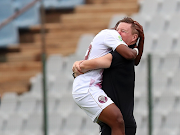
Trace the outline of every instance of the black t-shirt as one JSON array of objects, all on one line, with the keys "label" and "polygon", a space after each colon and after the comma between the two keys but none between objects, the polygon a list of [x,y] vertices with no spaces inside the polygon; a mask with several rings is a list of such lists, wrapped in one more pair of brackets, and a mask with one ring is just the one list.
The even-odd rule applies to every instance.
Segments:
[{"label": "black t-shirt", "polygon": [[103,79],[102,88],[105,92],[114,102],[121,111],[125,124],[126,127],[136,127],[136,123],[133,115],[134,103],[134,87],[135,79],[134,64],[134,60],[128,60],[121,56],[118,52],[114,51],[115,52],[111,52],[111,53],[113,57],[112,62],[110,68],[104,70],[103,75]]}]

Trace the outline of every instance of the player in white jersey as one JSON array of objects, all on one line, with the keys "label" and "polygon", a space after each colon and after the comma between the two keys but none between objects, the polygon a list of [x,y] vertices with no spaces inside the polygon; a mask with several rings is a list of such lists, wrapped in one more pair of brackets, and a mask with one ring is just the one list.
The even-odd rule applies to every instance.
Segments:
[{"label": "player in white jersey", "polygon": [[[91,43],[87,51],[85,56],[85,60],[93,59],[99,57],[103,56],[109,53],[110,51],[115,50],[118,45],[123,45],[127,46],[125,42],[123,41],[122,40],[118,32],[115,30],[105,29],[107,30],[103,30],[98,34],[97,34]],[[98,69],[100,70],[93,70],[76,78],[74,81],[73,88],[73,96],[78,90],[78,94],[79,92],[83,92],[84,94],[84,86],[90,87],[91,86],[99,86],[100,88],[100,84],[102,81],[102,75],[103,69]]]},{"label": "player in white jersey", "polygon": [[[86,113],[94,122],[101,121],[107,124],[111,127],[112,131],[112,135],[124,135],[125,133],[124,128],[124,124],[122,115],[119,109],[113,102],[104,92],[101,88],[102,77],[103,69],[96,69],[98,70],[93,70],[79,76],[75,78],[73,85],[73,88],[72,93],[74,100]],[[85,56],[86,61],[87,59],[92,59],[103,56],[110,52],[110,51],[115,50],[123,56],[130,59],[135,59],[137,55],[137,51],[132,49],[128,48],[127,44],[122,40],[120,35],[117,30],[110,29],[106,29],[97,34],[91,43],[87,52]]]}]

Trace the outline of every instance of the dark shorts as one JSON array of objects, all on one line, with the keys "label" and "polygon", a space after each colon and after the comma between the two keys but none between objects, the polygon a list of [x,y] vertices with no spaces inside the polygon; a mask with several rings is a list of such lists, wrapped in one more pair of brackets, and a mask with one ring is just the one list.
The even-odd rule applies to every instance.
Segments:
[{"label": "dark shorts", "polygon": [[[101,135],[111,135],[111,128],[107,125],[103,123],[98,124],[100,125],[101,129]],[[136,133],[136,127],[125,127],[125,135],[135,135]]]}]

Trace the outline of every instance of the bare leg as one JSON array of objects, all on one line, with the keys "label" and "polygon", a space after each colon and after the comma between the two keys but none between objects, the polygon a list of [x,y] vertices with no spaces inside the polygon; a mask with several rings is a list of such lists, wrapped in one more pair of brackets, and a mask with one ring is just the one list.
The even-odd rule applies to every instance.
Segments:
[{"label": "bare leg", "polygon": [[98,119],[103,122],[110,126],[111,128],[111,135],[125,135],[125,127],[123,117],[121,113],[121,112],[117,106],[114,103],[110,105],[103,110],[100,115]]}]

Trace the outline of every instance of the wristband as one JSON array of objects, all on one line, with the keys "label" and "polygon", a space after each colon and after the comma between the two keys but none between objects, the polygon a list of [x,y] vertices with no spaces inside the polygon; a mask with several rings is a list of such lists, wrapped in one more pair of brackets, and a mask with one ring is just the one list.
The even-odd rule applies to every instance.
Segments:
[{"label": "wristband", "polygon": [[137,56],[139,52],[137,48],[133,48],[135,51],[136,49],[137,54]]}]

